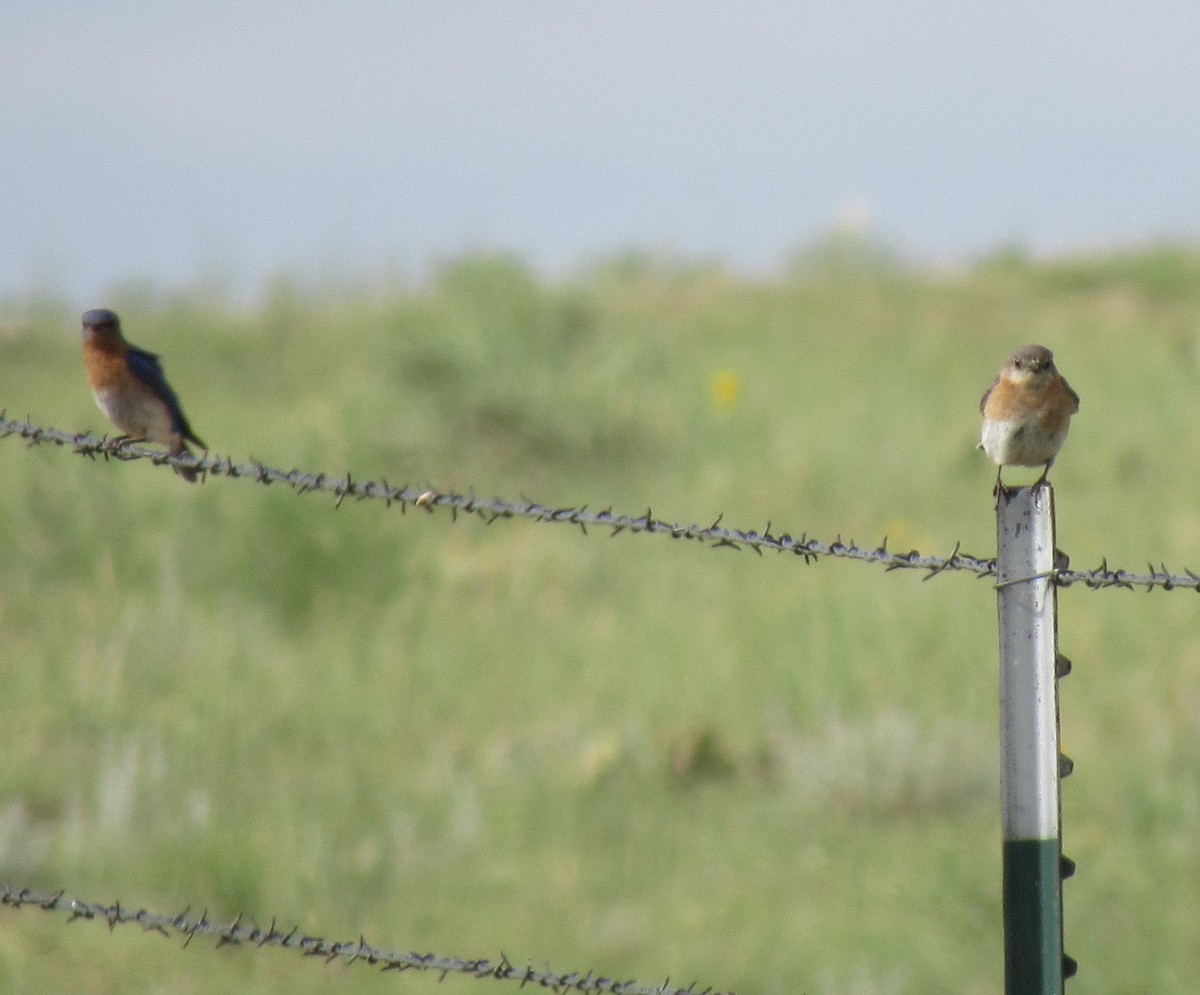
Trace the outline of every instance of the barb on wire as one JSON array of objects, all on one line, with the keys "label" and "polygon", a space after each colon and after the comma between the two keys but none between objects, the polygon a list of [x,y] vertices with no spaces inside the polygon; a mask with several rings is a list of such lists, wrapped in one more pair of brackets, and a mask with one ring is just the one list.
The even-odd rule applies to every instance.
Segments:
[{"label": "barb on wire", "polygon": [[[448,511],[455,522],[460,514],[479,516],[488,525],[500,519],[523,519],[545,523],[575,525],[587,535],[589,527],[608,529],[611,537],[621,533],[658,535],[706,544],[716,548],[749,549],[761,555],[766,550],[797,555],[807,564],[825,556],[876,564],[887,570],[924,570],[927,579],[951,571],[972,573],[978,577],[995,577],[995,557],[984,558],[961,552],[958,543],[948,557],[888,550],[886,539],[873,550],[838,537],[827,543],[803,533],[799,536],[772,533],[770,523],[762,530],[725,528],[720,514],[710,526],[685,525],[654,517],[650,509],[638,517],[616,513],[611,507],[593,512],[588,505],[555,507],[528,500],[515,501],[443,491],[431,486],[393,486],[385,480],[355,480],[349,472],[341,475],[277,469],[258,462],[240,463],[211,452],[199,457],[186,454],[174,455],[137,443],[37,426],[30,421],[11,420],[0,410],[0,438],[19,437],[30,443],[66,446],[87,458],[125,461],[148,460],[154,464],[193,469],[207,477],[242,479],[266,485],[282,482],[299,493],[320,492],[334,496],[336,509],[347,499],[380,501],[406,512],[410,506],[429,512]],[[1094,570],[1071,570],[1064,564],[1053,572],[1053,581],[1063,588],[1079,583],[1091,589],[1114,588],[1200,591],[1200,576],[1188,569],[1182,577],[1150,563],[1147,575],[1109,567],[1106,560]]]},{"label": "barb on wire", "polygon": [[266,929],[245,920],[241,913],[226,925],[210,920],[206,909],[198,918],[185,911],[172,915],[124,906],[118,901],[108,904],[67,897],[64,891],[39,894],[31,890],[0,883],[0,905],[18,909],[32,907],[47,912],[66,912],[69,921],[86,920],[104,922],[112,932],[118,925],[138,925],[143,931],[183,937],[183,949],[198,935],[215,938],[217,948],[228,945],[273,946],[325,961],[345,960],[346,964],[361,963],[388,971],[414,970],[437,973],[439,982],[452,972],[479,979],[516,982],[520,988],[530,983],[560,992],[607,993],[614,995],[711,995],[712,987],[697,993],[695,982],[686,987],[672,987],[668,981],[654,986],[576,971],[564,973],[513,964],[503,952],[498,960],[470,959],[426,953],[388,951],[371,946],[361,935],[356,940],[334,941],[301,932],[298,926],[283,931],[273,916]]}]

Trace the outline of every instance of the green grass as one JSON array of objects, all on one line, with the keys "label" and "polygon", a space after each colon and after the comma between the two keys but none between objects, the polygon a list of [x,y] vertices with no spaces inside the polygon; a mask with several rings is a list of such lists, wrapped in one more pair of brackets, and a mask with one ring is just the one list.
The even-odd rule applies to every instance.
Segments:
[{"label": "green grass", "polygon": [[[425,515],[216,479],[196,488],[149,464],[103,464],[12,440],[0,444],[0,686],[5,705],[0,784],[0,879],[102,900],[298,923],[302,930],[390,947],[494,958],[758,993],[1000,992],[1001,972],[995,605],[992,588],[963,574],[921,579],[859,564],[735,553],[652,538]],[[138,344],[160,352],[196,429],[216,451],[281,466],[617,510],[706,525],[722,511],[728,524],[940,552],[993,550],[992,467],[976,449],[979,397],[1010,350],[1030,340],[1050,345],[1084,403],[1055,472],[1060,544],[1079,565],[1200,567],[1200,513],[1192,448],[1200,372],[1200,255],[1181,247],[1040,264],[1008,251],[958,274],[910,272],[883,253],[838,244],[799,257],[788,276],[757,283],[712,267],[620,259],[564,283],[545,283],[509,257],[448,263],[427,285],[308,289],[282,280],[249,310],[197,291],[169,296],[133,287],[109,302]],[[1068,589],[1061,594],[1061,648],[1076,664],[1061,696],[1064,745],[1077,764],[1064,789],[1065,848],[1080,868],[1065,888],[1066,943],[1088,992],[1191,992],[1200,973],[1200,766],[1200,604],[1192,595]],[[0,989],[13,992],[322,991],[428,990],[434,979],[309,963],[274,951],[180,949],[159,938],[0,909]],[[82,380],[74,309],[49,299],[0,305],[0,408],[58,428],[106,431]]]}]

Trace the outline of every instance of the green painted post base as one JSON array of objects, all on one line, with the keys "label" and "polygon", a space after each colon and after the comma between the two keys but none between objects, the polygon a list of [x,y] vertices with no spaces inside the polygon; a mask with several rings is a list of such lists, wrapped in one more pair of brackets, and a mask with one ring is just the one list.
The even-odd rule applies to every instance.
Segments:
[{"label": "green painted post base", "polygon": [[1060,855],[1059,839],[1054,838],[1003,841],[1003,908],[1005,943],[1005,995],[1061,995],[1063,988]]}]

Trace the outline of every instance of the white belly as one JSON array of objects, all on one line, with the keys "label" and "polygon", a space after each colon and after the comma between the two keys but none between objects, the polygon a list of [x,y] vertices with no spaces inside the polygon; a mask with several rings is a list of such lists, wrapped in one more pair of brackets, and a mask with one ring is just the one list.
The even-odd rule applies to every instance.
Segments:
[{"label": "white belly", "polygon": [[1036,421],[1014,422],[986,420],[983,427],[981,442],[982,448],[997,465],[1037,466],[1046,464],[1056,456],[1066,436],[1066,431],[1057,436],[1051,435]]},{"label": "white belly", "polygon": [[168,446],[174,446],[175,436],[170,416],[162,403],[137,391],[102,389],[94,392],[95,399],[99,407],[122,433],[134,439],[147,440]]}]

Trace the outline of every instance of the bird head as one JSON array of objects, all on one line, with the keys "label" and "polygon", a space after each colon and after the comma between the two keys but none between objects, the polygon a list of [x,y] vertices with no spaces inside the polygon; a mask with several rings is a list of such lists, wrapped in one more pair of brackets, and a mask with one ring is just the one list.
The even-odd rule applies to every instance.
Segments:
[{"label": "bird head", "polygon": [[1054,374],[1055,370],[1053,355],[1050,350],[1041,345],[1031,344],[1022,347],[1014,352],[1008,361],[1004,371],[1007,378],[1018,383],[1027,383],[1046,379]]},{"label": "bird head", "polygon": [[85,341],[89,341],[97,339],[121,339],[121,333],[119,319],[113,311],[106,309],[91,309],[82,314],[82,334]]}]

